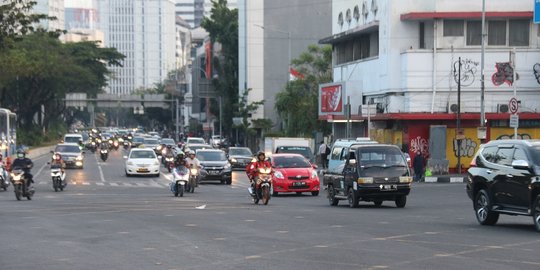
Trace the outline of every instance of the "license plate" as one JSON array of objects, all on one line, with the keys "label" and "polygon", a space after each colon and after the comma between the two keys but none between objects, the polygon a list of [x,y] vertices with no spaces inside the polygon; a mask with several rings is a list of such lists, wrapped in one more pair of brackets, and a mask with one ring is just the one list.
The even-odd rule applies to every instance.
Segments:
[{"label": "license plate", "polygon": [[211,170],[207,172],[211,175],[218,175],[219,173],[219,171]]},{"label": "license plate", "polygon": [[306,184],[306,182],[293,182],[293,186],[305,186]]},{"label": "license plate", "polygon": [[393,191],[397,190],[397,185],[381,185],[380,188],[381,191]]},{"label": "license plate", "polygon": [[149,172],[149,170],[145,168],[141,168],[136,171],[138,172]]}]

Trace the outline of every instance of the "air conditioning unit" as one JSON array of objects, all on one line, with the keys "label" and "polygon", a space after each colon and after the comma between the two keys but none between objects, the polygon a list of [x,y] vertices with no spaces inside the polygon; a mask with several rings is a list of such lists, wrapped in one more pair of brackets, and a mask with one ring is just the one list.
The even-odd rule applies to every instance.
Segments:
[{"label": "air conditioning unit", "polygon": [[449,107],[449,112],[456,113],[458,112],[458,104],[450,104]]},{"label": "air conditioning unit", "polygon": [[509,108],[507,104],[497,104],[497,112],[500,113],[507,113],[509,110]]}]

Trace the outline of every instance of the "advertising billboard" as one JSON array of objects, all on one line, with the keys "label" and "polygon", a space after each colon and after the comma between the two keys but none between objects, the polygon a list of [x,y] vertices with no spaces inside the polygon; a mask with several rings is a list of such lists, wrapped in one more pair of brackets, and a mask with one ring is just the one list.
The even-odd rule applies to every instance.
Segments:
[{"label": "advertising billboard", "polygon": [[346,96],[344,83],[331,83],[329,84],[324,84],[319,86],[319,115],[344,115],[344,104],[345,102],[344,97]]}]

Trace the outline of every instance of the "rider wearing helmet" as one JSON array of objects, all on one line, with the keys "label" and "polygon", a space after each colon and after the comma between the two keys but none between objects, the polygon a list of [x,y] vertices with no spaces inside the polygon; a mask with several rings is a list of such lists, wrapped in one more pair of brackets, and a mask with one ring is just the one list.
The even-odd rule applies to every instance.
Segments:
[{"label": "rider wearing helmet", "polygon": [[55,165],[59,165],[63,173],[66,166],[64,162],[60,153],[54,153],[52,158],[51,165],[51,166]]},{"label": "rider wearing helmet", "polygon": [[23,150],[18,150],[17,153],[17,157],[14,161],[12,165],[12,168],[17,168],[17,167],[21,168],[24,172],[25,174],[25,178],[28,179],[27,186],[29,187],[33,182],[34,184],[32,173],[31,175],[30,171],[33,166],[33,162],[28,158],[26,158],[26,154]]},{"label": "rider wearing helmet", "polygon": [[[199,160],[196,158],[196,154],[194,150],[189,150],[188,153],[188,157],[185,159],[187,164],[189,168],[195,168],[199,171],[202,167]],[[198,174],[197,179],[197,185],[200,179],[200,174]]]},{"label": "rider wearing helmet", "polygon": [[4,163],[2,154],[0,152],[0,168],[4,168],[2,178],[3,176],[3,179],[7,180],[7,170],[9,169],[7,165],[5,164]]},{"label": "rider wearing helmet", "polygon": [[256,156],[256,159],[249,164],[246,168],[246,174],[247,174],[251,184],[250,191],[250,193],[253,193],[254,179],[257,177],[258,173],[258,169],[262,167],[267,168],[271,168],[271,166],[270,162],[266,160],[266,156],[264,152],[263,151],[259,151]]},{"label": "rider wearing helmet", "polygon": [[186,166],[188,165],[185,159],[184,158],[184,152],[181,151],[180,150],[175,159],[175,167],[184,166],[188,167]]}]

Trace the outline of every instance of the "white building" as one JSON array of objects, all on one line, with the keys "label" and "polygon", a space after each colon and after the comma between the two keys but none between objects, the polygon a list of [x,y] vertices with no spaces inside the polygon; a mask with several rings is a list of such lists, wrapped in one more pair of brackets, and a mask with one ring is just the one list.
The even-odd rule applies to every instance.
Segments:
[{"label": "white building", "polygon": [[34,13],[44,14],[51,17],[56,17],[56,20],[45,20],[40,23],[42,27],[48,30],[65,30],[64,13],[64,0],[36,0],[37,4],[34,8]]},{"label": "white building", "polygon": [[98,0],[99,20],[99,27],[105,34],[105,46],[115,48],[126,56],[122,67],[113,67],[114,76],[107,90],[109,93],[118,95],[129,94],[139,88],[150,88],[167,78],[168,72],[176,69],[175,44],[176,34],[174,4],[174,0],[158,0],[154,1],[136,0]]},{"label": "white building", "polygon": [[191,59],[192,41],[191,26],[185,21],[181,17],[177,16],[176,19],[176,64],[177,76],[178,94],[183,96],[183,101],[180,105],[180,112],[181,120],[179,124],[181,125],[180,131],[184,131],[183,127],[189,123],[189,118],[191,115],[193,103],[192,101],[193,97],[191,83],[191,71],[190,69]]},{"label": "white building", "polygon": [[[204,17],[209,17],[211,12],[212,4],[211,0],[176,0],[176,15],[180,17],[190,24],[191,28],[195,28],[199,27]],[[237,0],[227,0],[228,4],[227,6],[231,9],[237,9]]]},{"label": "white building", "polygon": [[104,34],[102,30],[97,29],[98,19],[97,3],[96,0],[65,0],[65,28],[68,32],[63,37],[64,42],[94,41],[99,41],[100,46],[104,47]]},{"label": "white building", "polygon": [[[336,124],[337,120],[344,120],[343,105],[350,96],[353,120],[366,121],[359,114],[359,106],[366,103],[376,104],[375,124],[370,127],[371,136],[383,141],[407,145],[411,152],[421,149],[423,154],[438,145],[446,145],[449,154],[455,146],[455,135],[475,146],[479,145],[479,137],[494,139],[508,135],[508,104],[515,88],[520,102],[520,125],[532,128],[540,127],[540,90],[540,28],[532,22],[533,1],[525,0],[506,1],[502,0],[486,1],[486,31],[484,61],[485,112],[487,129],[487,137],[476,129],[480,124],[481,109],[482,29],[481,25],[482,1],[455,0],[451,1],[436,0],[403,0],[399,1],[383,0],[355,1],[332,0],[332,36],[322,39],[321,43],[332,44],[334,49],[333,60],[333,72],[334,82],[343,88],[322,88],[319,117],[334,122],[335,136],[344,137],[343,124]],[[431,128],[435,125],[443,125],[448,131],[445,135],[450,139],[434,137]],[[515,68],[519,78],[513,83],[512,67],[509,58],[511,51],[515,51]],[[353,131],[352,136],[366,136],[365,123]],[[535,131],[522,129],[524,135],[534,137],[538,136]],[[458,103],[457,82],[461,82],[461,97]],[[458,77],[459,58],[461,58],[461,78]],[[329,94],[341,95],[336,99],[327,98]],[[428,143],[430,147],[419,147],[420,142]],[[461,123],[456,122],[459,107]],[[455,164],[449,156],[451,166]]]}]

